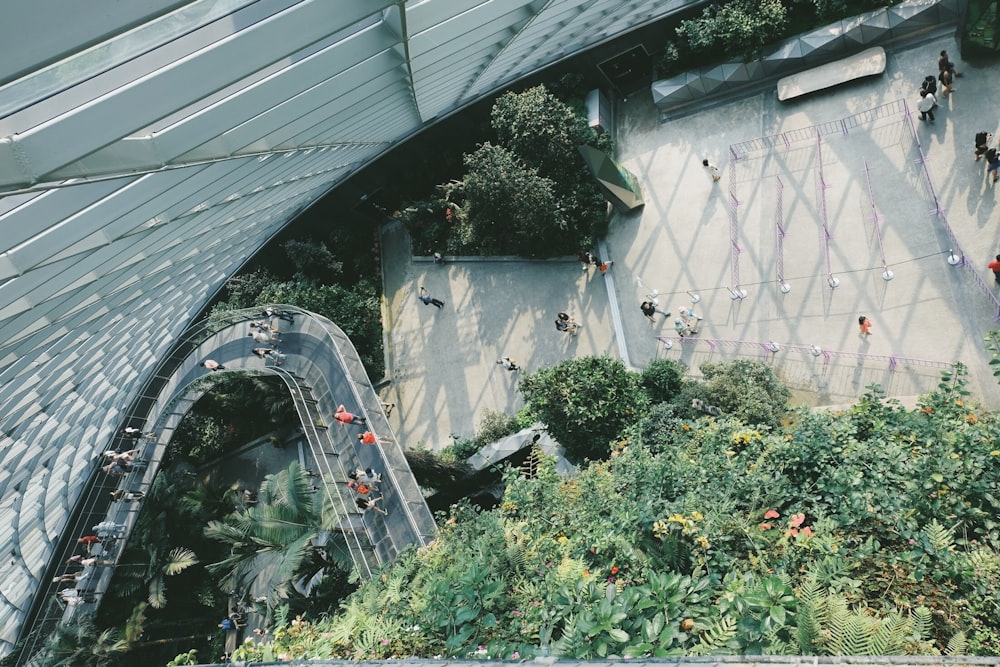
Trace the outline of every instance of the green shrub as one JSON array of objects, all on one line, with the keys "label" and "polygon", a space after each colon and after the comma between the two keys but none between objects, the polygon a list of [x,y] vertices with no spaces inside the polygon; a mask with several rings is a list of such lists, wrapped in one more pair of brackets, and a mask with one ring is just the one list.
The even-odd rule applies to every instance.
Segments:
[{"label": "green shrub", "polygon": [[641,376],[628,370],[620,360],[607,357],[584,357],[568,360],[552,368],[542,369],[523,377],[519,387],[530,411],[565,449],[567,458],[573,461],[605,459],[610,453],[610,443],[630,424],[645,414],[648,408],[649,400],[641,385]]},{"label": "green shrub", "polygon": [[655,404],[669,401],[675,397],[681,389],[683,379],[688,369],[682,363],[669,359],[655,359],[642,371],[642,383],[650,398],[651,403]]}]

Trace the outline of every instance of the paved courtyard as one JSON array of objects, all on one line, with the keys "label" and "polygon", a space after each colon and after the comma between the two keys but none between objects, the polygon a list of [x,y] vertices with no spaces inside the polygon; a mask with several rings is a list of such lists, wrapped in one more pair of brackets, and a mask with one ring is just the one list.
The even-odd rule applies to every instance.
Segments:
[{"label": "paved courtyard", "polygon": [[[982,335],[994,328],[993,276],[985,265],[1000,249],[991,219],[998,194],[985,178],[985,161],[973,162],[974,133],[984,128],[1000,136],[994,111],[1000,101],[1000,67],[960,64],[956,93],[941,99],[936,124],[920,122],[914,110],[921,79],[936,72],[937,52],[946,48],[956,59],[958,47],[950,30],[914,43],[889,48],[886,74],[788,103],[777,102],[773,83],[731,100],[661,121],[648,95],[633,96],[618,105],[617,160],[640,179],[647,204],[635,213],[614,216],[606,244],[615,263],[609,279],[582,272],[578,261],[459,261],[440,266],[411,256],[407,235],[400,227],[386,229],[383,240],[390,382],[381,393],[399,407],[390,417],[403,444],[440,449],[456,436],[471,436],[486,409],[510,412],[521,406],[516,376],[493,363],[499,356],[512,356],[529,371],[574,356],[605,353],[624,357],[637,369],[658,356],[683,360],[695,374],[700,363],[746,357],[766,360],[793,389],[797,400],[814,405],[849,403],[874,382],[905,401],[936,386],[942,369],[956,360],[969,366],[973,393],[989,406],[1000,407],[1000,392],[989,368]],[[704,318],[698,339],[671,340],[669,350],[657,336],[673,337],[672,317],[651,326],[638,310],[638,303],[654,288],[665,311],[689,304]],[[575,340],[555,331],[552,319],[565,309],[585,324]],[[416,300],[420,284],[447,304],[439,311]],[[723,179],[715,184],[700,164],[705,156],[720,166]],[[856,326],[859,313],[874,321],[873,336],[862,339]],[[949,265],[949,249],[964,252],[972,267]],[[753,140],[779,135],[773,147]],[[881,277],[887,266],[895,277],[888,282]],[[736,284],[747,296],[733,299]]]}]

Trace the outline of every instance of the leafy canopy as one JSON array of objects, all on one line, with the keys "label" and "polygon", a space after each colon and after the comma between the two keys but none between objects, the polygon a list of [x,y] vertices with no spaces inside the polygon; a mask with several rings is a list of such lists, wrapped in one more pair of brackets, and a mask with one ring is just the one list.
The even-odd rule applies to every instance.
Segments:
[{"label": "leafy canopy", "polygon": [[604,458],[609,454],[611,441],[615,440],[623,429],[645,413],[649,404],[648,396],[642,387],[640,374],[629,371],[619,359],[592,356],[571,359],[551,368],[541,369],[522,378],[520,388],[529,409],[565,449],[567,457],[574,462]]}]

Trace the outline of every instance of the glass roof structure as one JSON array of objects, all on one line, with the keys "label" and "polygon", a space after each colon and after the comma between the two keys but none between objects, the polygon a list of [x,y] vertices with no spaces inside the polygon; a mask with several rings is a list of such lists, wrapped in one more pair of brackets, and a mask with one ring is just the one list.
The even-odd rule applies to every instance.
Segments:
[{"label": "glass roof structure", "polygon": [[684,0],[136,0],[123,3],[82,3],[77,0],[39,0],[9,4],[0,29],[5,58],[0,59],[0,472],[0,640],[0,656],[9,652],[17,639],[57,544],[86,482],[138,394],[173,341],[233,273],[298,214],[340,182],[423,127],[554,62],[695,3]]}]

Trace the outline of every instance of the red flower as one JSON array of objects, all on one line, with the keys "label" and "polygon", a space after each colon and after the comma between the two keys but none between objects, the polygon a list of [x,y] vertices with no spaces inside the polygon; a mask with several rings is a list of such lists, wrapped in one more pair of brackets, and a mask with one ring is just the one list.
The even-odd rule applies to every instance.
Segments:
[{"label": "red flower", "polygon": [[788,525],[792,528],[798,528],[803,523],[805,519],[805,515],[802,513],[794,515],[790,520]]},{"label": "red flower", "polygon": [[801,528],[801,533],[808,536],[813,536],[813,532],[811,528],[808,526]]},{"label": "red flower", "polygon": [[764,518],[766,519],[770,519],[777,518],[781,515],[775,510],[771,509],[766,512],[765,511]]},{"label": "red flower", "polygon": [[616,566],[612,566],[610,572],[611,570],[611,574],[616,574],[619,572],[619,568]]}]

